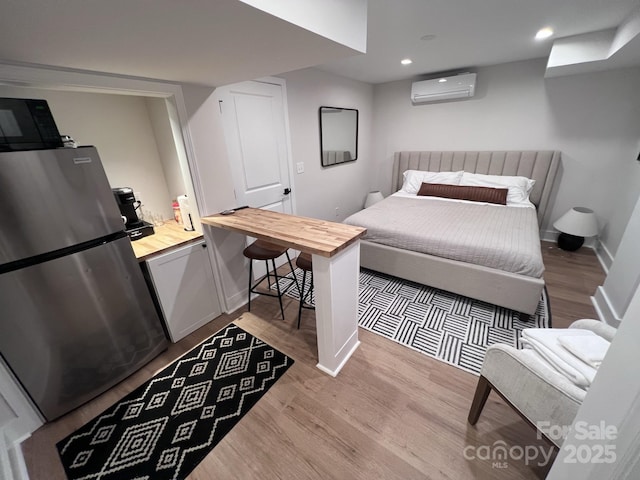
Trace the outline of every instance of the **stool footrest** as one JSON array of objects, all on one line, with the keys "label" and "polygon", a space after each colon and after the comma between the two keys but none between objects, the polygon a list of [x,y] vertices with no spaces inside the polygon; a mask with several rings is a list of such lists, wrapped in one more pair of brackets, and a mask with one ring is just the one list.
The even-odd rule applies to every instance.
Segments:
[{"label": "stool footrest", "polygon": [[[274,297],[278,297],[278,294],[274,293],[270,293],[270,291],[255,291],[267,278],[271,276],[269,273],[269,275],[265,275],[253,285],[252,285],[250,289],[251,293]],[[297,283],[296,279],[286,276],[279,276],[277,281],[286,280],[290,283],[283,289],[281,289],[281,295],[285,294]]]},{"label": "stool footrest", "polygon": [[[244,253],[249,259],[249,277],[248,300],[248,311],[251,311],[251,293],[279,298],[278,299],[283,320],[285,319],[282,301],[282,296],[295,284],[299,293],[301,293],[287,249],[285,248],[283,252],[286,255],[290,270],[293,275],[293,279],[287,276],[278,276],[275,261],[276,258],[281,255],[274,251],[272,258],[259,258],[265,261],[267,273],[259,280],[254,284],[252,283],[253,267],[253,259],[260,255],[255,255],[259,240],[246,248]],[[269,270],[269,260],[271,260],[277,293],[263,292],[256,291],[257,288],[266,278],[269,282],[269,288],[271,288],[271,273]],[[279,282],[283,279],[287,279],[290,283],[282,290]]]}]

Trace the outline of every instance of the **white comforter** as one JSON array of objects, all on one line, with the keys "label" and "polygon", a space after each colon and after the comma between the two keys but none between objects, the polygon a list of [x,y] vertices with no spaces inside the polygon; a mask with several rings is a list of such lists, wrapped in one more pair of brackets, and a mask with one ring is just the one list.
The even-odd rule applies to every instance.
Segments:
[{"label": "white comforter", "polygon": [[513,273],[540,278],[544,270],[540,248],[539,230],[535,208],[516,207],[424,197],[406,196],[395,194],[374,205],[347,218],[344,223],[366,227],[367,233],[363,240],[497,269]]}]

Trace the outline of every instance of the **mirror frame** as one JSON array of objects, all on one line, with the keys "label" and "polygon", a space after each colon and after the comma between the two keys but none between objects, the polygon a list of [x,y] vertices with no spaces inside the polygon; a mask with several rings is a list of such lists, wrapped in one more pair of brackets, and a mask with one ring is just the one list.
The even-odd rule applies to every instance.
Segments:
[{"label": "mirror frame", "polygon": [[[358,109],[326,106],[320,106],[318,112],[319,118],[320,140],[320,157],[321,165],[323,168],[336,166],[355,161],[358,157],[358,140],[359,118],[359,113]],[[355,112],[355,148],[354,157],[348,160],[344,160],[329,164],[324,164],[323,145],[323,110],[332,110],[351,111]]]}]

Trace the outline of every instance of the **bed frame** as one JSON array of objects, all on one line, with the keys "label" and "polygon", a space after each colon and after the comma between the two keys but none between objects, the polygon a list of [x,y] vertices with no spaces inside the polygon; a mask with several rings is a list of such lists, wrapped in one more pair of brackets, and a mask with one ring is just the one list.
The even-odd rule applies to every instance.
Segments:
[{"label": "bed frame", "polygon": [[[363,240],[361,244],[361,266],[369,269],[480,300],[531,315],[536,311],[544,285],[544,279],[516,274],[481,266],[387,246]],[[536,205],[538,221],[540,226],[548,208],[553,184],[560,162],[561,154],[557,151],[504,151],[484,152],[456,151],[395,152],[392,179],[392,194],[402,187],[404,171],[409,169],[431,171],[456,171],[463,170],[468,172],[495,175],[514,175],[523,176],[536,180],[529,199]]]}]

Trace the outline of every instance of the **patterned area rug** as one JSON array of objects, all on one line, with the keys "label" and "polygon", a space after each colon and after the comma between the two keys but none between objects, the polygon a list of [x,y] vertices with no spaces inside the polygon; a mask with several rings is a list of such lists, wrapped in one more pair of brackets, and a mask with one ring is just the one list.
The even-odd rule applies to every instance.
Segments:
[{"label": "patterned area rug", "polygon": [[[523,322],[517,312],[476,300],[376,272],[362,269],[360,273],[359,310],[359,326],[396,342],[471,373],[479,375],[487,347],[497,342],[518,347],[522,328],[550,328],[551,316],[546,289],[542,295],[536,313]],[[295,298],[299,298],[297,290],[292,288],[287,294]],[[296,269],[295,273],[301,285],[303,271]]]},{"label": "patterned area rug", "polygon": [[292,359],[233,324],[231,324],[172,363],[144,384],[84,426],[57,444],[58,451],[69,479],[124,479],[147,480],[184,479],[293,363]]}]

